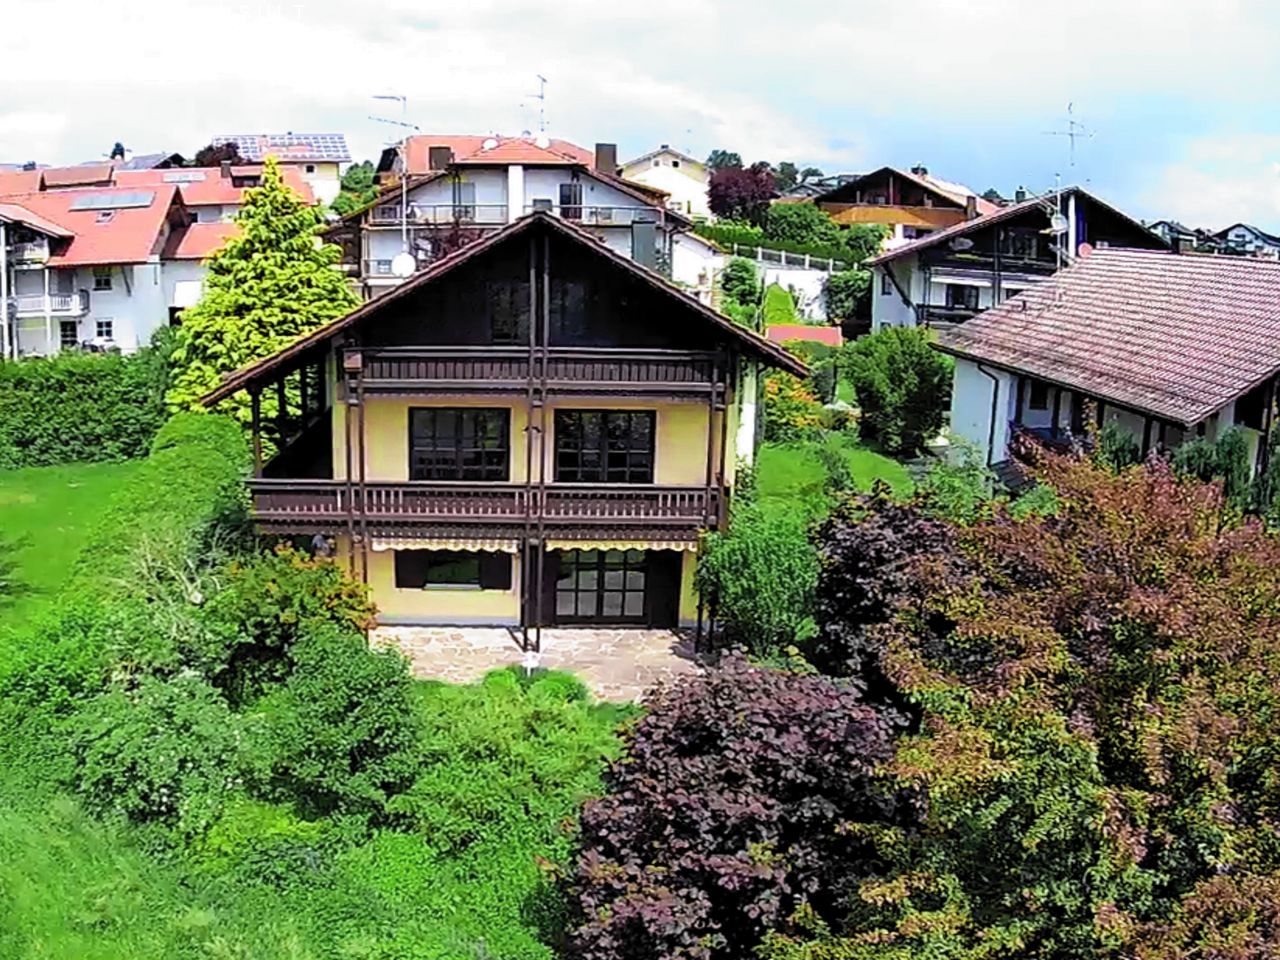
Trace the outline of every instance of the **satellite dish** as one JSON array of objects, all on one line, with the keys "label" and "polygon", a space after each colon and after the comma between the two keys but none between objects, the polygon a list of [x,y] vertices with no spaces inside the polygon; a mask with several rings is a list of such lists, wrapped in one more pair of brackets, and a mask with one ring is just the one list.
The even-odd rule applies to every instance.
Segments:
[{"label": "satellite dish", "polygon": [[535,146],[544,149],[548,148],[550,145],[550,139],[544,134],[540,133],[534,140]]},{"label": "satellite dish", "polygon": [[973,248],[974,243],[971,239],[963,237],[958,237],[951,240],[949,244],[950,248],[955,251],[966,251]]},{"label": "satellite dish", "polygon": [[410,276],[415,272],[417,265],[415,258],[409,252],[401,252],[392,259],[391,266],[392,272],[396,277],[406,278]]},{"label": "satellite dish", "polygon": [[1081,259],[1087,257],[1092,254],[1094,249],[1093,245],[1087,242],[1082,242],[1078,248],[1078,255]]},{"label": "satellite dish", "polygon": [[1059,235],[1067,232],[1068,228],[1068,222],[1066,217],[1060,213],[1055,213],[1051,215],[1050,226],[1050,232],[1055,235]]},{"label": "satellite dish", "polygon": [[482,149],[487,150],[492,150],[498,146],[498,140],[491,137],[484,140],[482,144]]}]

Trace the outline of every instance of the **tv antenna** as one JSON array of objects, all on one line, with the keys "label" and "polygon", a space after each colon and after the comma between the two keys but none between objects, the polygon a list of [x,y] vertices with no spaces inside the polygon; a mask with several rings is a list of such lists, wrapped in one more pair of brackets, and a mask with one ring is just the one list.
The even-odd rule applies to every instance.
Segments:
[{"label": "tv antenna", "polygon": [[[392,271],[395,276],[405,278],[411,275],[416,269],[416,260],[410,250],[408,231],[408,182],[410,173],[408,162],[407,135],[399,140],[390,141],[386,144],[396,148],[400,163],[401,201],[400,205],[401,235],[401,252],[392,259]],[[421,133],[419,126],[403,119],[407,113],[407,96],[402,94],[379,94],[372,97],[377,100],[400,102],[402,120],[370,115],[369,120]]]},{"label": "tv antenna", "polygon": [[1043,131],[1044,135],[1067,137],[1069,144],[1069,167],[1074,170],[1075,166],[1077,139],[1091,139],[1096,135],[1095,131],[1089,129],[1074,117],[1074,102],[1069,102],[1067,106],[1067,115],[1064,129],[1047,131]]},{"label": "tv antenna", "polygon": [[538,129],[540,134],[545,134],[546,130],[545,107],[546,98],[545,91],[547,81],[545,77],[539,74],[535,76],[539,83],[539,93],[527,95],[531,98],[539,101],[538,114],[539,112]]}]

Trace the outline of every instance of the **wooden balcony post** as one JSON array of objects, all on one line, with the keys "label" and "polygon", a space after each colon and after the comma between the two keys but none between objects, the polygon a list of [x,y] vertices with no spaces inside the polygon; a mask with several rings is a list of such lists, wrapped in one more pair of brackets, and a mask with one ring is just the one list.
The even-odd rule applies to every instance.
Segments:
[{"label": "wooden balcony post", "polygon": [[260,391],[257,387],[250,387],[251,409],[251,428],[254,465],[254,477],[262,477],[263,465],[261,434],[261,414]]}]

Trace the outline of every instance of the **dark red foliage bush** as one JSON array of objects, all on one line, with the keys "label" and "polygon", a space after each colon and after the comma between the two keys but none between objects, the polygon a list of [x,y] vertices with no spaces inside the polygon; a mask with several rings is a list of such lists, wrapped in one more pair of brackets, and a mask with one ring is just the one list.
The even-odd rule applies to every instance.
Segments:
[{"label": "dark red foliage bush", "polygon": [[582,819],[582,848],[573,893],[579,920],[569,955],[584,960],[750,957],[767,931],[786,927],[795,909],[804,902],[826,918],[837,917],[858,882],[876,874],[879,862],[860,824],[908,823],[918,814],[913,797],[885,786],[875,770],[891,756],[895,715],[863,704],[855,688],[829,678],[754,667],[735,654],[704,675],[686,678],[660,690],[631,734],[626,755],[607,775],[608,795],[588,805]]}]

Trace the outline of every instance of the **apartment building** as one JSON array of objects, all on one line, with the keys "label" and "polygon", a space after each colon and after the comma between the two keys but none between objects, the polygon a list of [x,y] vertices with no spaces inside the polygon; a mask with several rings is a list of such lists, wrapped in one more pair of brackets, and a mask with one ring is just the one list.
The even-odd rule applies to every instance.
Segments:
[{"label": "apartment building", "polygon": [[340,191],[342,168],[351,163],[351,156],[344,135],[333,133],[286,133],[243,134],[220,134],[211,139],[211,144],[235,143],[240,157],[252,164],[260,164],[268,156],[274,156],[284,168],[294,170],[308,185],[317,199],[326,204],[331,203]]}]

